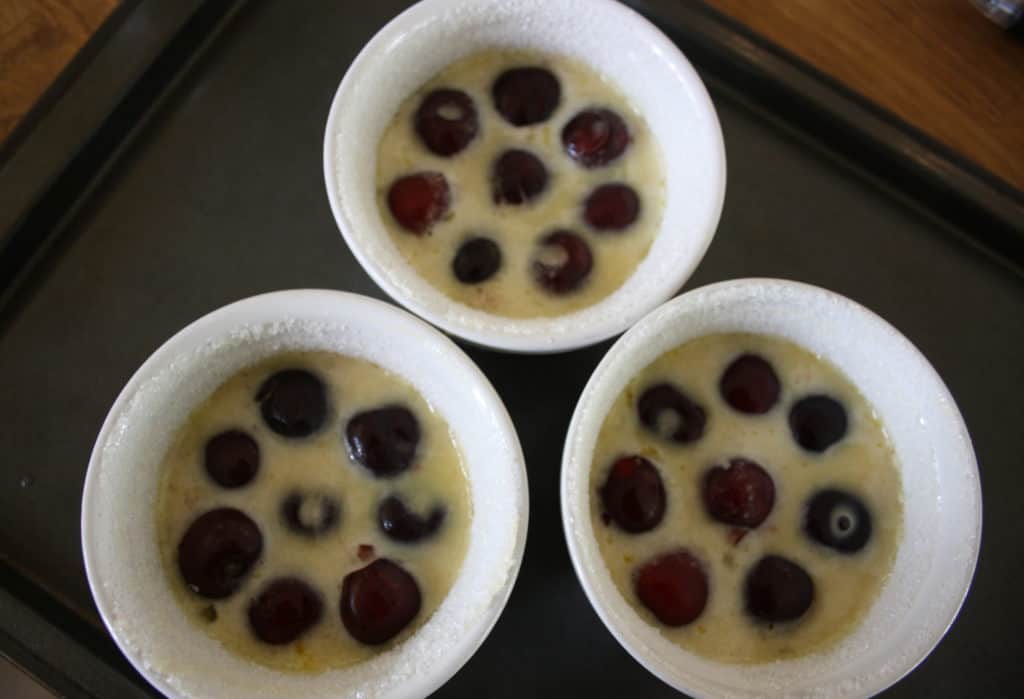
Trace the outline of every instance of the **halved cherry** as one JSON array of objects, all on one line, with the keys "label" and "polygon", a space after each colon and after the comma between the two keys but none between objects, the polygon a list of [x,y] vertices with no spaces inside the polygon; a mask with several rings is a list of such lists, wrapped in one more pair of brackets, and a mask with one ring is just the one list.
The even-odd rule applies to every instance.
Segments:
[{"label": "halved cherry", "polygon": [[634,590],[643,605],[663,624],[670,627],[684,626],[693,622],[701,615],[706,605],[709,589],[707,576],[700,561],[686,549],[679,549],[661,555],[641,565],[634,574]]},{"label": "halved cherry", "polygon": [[307,583],[299,579],[291,577],[276,578],[268,583],[250,603],[248,609],[248,616],[250,627],[256,637],[265,643],[273,645],[282,645],[292,642],[304,634],[321,620],[323,610],[323,603],[320,594]]},{"label": "halved cherry", "polygon": [[686,444],[696,441],[703,435],[707,419],[704,408],[674,384],[665,382],[648,387],[640,396],[637,403],[637,411],[640,422],[649,431],[666,440],[681,444]]},{"label": "halved cherry", "polygon": [[476,108],[471,98],[465,93],[459,90],[445,88],[432,91],[422,100],[414,118],[415,130],[423,144],[434,154],[443,157],[450,157],[464,150],[475,137],[478,130],[478,120]]},{"label": "halved cherry", "polygon": [[304,369],[287,369],[274,374],[264,381],[258,390],[255,399],[261,406],[261,413],[265,423],[274,432],[287,438],[300,438],[308,436],[319,430],[325,421],[328,413],[327,390],[323,382],[314,374]]},{"label": "halved cherry", "polygon": [[531,152],[520,149],[511,149],[503,152],[494,163],[492,170],[492,197],[495,204],[521,205],[534,199],[546,190],[549,177],[547,169],[539,158]]},{"label": "halved cherry", "polygon": [[378,525],[383,533],[390,539],[404,543],[414,543],[431,537],[436,534],[446,518],[446,509],[440,505],[435,505],[426,512],[421,514],[411,509],[399,495],[390,495],[379,504],[377,512]]},{"label": "halved cherry", "polygon": [[495,108],[504,119],[515,126],[525,126],[540,123],[547,120],[557,107],[560,100],[561,92],[559,81],[552,72],[544,68],[531,66],[514,68],[504,71],[496,80],[491,90]]},{"label": "halved cherry", "polygon": [[389,188],[387,199],[389,209],[396,222],[405,230],[418,236],[428,233],[434,224],[441,220],[447,214],[450,203],[450,193],[447,181],[441,173],[428,171],[408,175],[395,180]]},{"label": "halved cherry", "polygon": [[702,497],[707,512],[715,521],[735,526],[756,528],[768,517],[774,505],[775,491],[773,479],[761,465],[747,458],[737,457],[729,460],[729,466],[715,465],[704,475],[702,487]]},{"label": "halved cherry", "polygon": [[872,530],[872,521],[870,513],[862,499],[847,491],[831,488],[817,491],[809,501],[804,514],[803,527],[808,536],[819,543],[844,554],[852,554],[861,550],[871,538]]},{"label": "halved cherry", "polygon": [[187,586],[198,595],[211,599],[220,599],[228,597],[238,589],[260,557],[263,547],[263,538],[259,528],[254,521],[241,511],[233,508],[222,507],[205,512],[191,523],[179,543],[177,551],[178,568]]},{"label": "halved cherry", "polygon": [[778,555],[768,555],[761,558],[748,573],[744,586],[745,605],[747,612],[759,620],[770,623],[792,621],[804,615],[813,603],[815,592],[813,580],[803,567],[793,561]]},{"label": "halved cherry", "polygon": [[655,528],[662,520],[666,506],[666,493],[660,474],[653,463],[638,454],[619,457],[612,465],[606,480],[599,490],[604,514],[626,532],[641,533]]},{"label": "halved cherry", "polygon": [[789,423],[795,441],[806,450],[818,453],[823,452],[846,436],[848,421],[845,409],[840,402],[828,395],[811,395],[798,400],[790,410]]},{"label": "halved cherry", "polygon": [[345,433],[348,449],[353,460],[364,466],[377,478],[387,478],[396,477],[411,467],[420,441],[420,426],[415,416],[407,407],[400,405],[387,405],[379,408],[363,411],[350,418]]},{"label": "halved cherry", "polygon": [[219,433],[207,441],[204,450],[204,463],[205,469],[210,478],[223,488],[234,489],[247,485],[256,475],[260,466],[260,452],[259,445],[251,435],[244,431],[236,429],[231,429]]},{"label": "halved cherry", "polygon": [[340,507],[337,499],[329,494],[316,490],[293,490],[283,500],[280,507],[281,517],[288,529],[294,533],[309,538],[317,538],[327,533],[336,527],[339,519]]},{"label": "halved cherry", "polygon": [[576,233],[566,230],[557,230],[542,237],[533,257],[532,266],[534,279],[543,287],[550,292],[561,295],[574,291],[584,284],[593,267],[593,257],[589,245]]},{"label": "halved cherry", "polygon": [[739,412],[749,414],[765,414],[778,402],[781,390],[781,384],[773,367],[765,358],[753,353],[745,353],[731,362],[724,372],[719,382],[720,395],[731,407]]},{"label": "halved cherry", "polygon": [[588,224],[596,230],[602,232],[619,232],[631,226],[638,218],[640,206],[639,198],[635,190],[626,184],[618,183],[609,183],[598,187],[589,195],[584,204],[584,218]]},{"label": "halved cherry", "polygon": [[603,166],[621,156],[628,146],[631,140],[629,132],[624,121],[617,113],[605,108],[594,108],[580,112],[563,128],[562,135],[563,146],[567,154],[580,165],[588,169]]},{"label": "halved cherry", "polygon": [[492,239],[478,236],[468,239],[460,245],[452,262],[452,272],[459,282],[469,285],[482,283],[495,275],[502,265],[502,252],[498,244]]},{"label": "halved cherry", "polygon": [[372,645],[384,643],[400,633],[419,613],[421,606],[421,593],[415,578],[400,565],[386,558],[379,558],[365,567],[349,573],[344,579],[339,604],[341,618],[345,627],[354,638],[362,643]]}]

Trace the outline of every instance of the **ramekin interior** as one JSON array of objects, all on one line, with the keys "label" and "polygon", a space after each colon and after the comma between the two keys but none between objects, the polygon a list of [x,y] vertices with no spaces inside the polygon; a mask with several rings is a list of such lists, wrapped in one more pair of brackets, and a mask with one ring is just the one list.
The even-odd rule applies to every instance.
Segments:
[{"label": "ramekin interior", "polygon": [[[568,434],[563,457],[561,489],[564,527],[575,569],[591,602],[610,631],[637,660],[670,685],[698,697],[802,696],[827,697],[869,696],[886,688],[910,671],[934,648],[951,625],[969,589],[978,554],[981,529],[981,496],[976,462],[969,436],[952,397],[932,367],[910,342],[878,316],[842,296],[811,286],[788,281],[749,279],[718,283],[688,292],[652,312],[614,345],[592,376],[579,401]],[[590,517],[589,473],[598,431],[612,403],[635,373],[666,351],[696,337],[719,332],[751,332],[782,336],[827,359],[855,383],[876,411],[893,444],[901,474],[905,509],[904,533],[891,574],[862,625],[829,652],[766,664],[735,666],[704,659],[675,646],[636,613],[615,587],[598,549]]]},{"label": "ramekin interior", "polygon": [[[368,43],[345,75],[332,104],[325,134],[324,167],[328,198],[337,223],[357,259],[380,286],[401,304],[448,332],[482,345],[518,352],[553,352],[584,346],[619,333],[678,290],[690,276],[712,240],[721,212],[725,187],[725,152],[717,116],[702,82],[675,45],[643,17],[613,0],[424,0],[393,20]],[[388,237],[375,198],[375,176],[378,142],[389,120],[404,99],[444,66],[470,53],[496,47],[540,50],[579,59],[616,84],[643,114],[664,155],[666,191],[663,223],[647,256],[621,288],[594,306],[556,318],[514,319],[488,314],[455,302],[417,276]]]},{"label": "ramekin interior", "polygon": [[[427,695],[448,679],[472,655],[496,621],[510,593],[522,558],[528,514],[526,475],[519,442],[505,408],[482,373],[450,340],[411,315],[384,303],[347,293],[314,290],[279,292],[243,300],[205,316],[171,338],[137,371],[115,402],[100,433],[90,461],[83,498],[82,543],[90,585],[103,619],[130,662],[156,687],[171,697],[234,697],[245,698]],[[161,462],[173,436],[194,407],[237,370],[285,350],[330,350],[370,360],[410,382],[449,424],[466,460],[474,515],[465,562],[446,599],[425,624],[406,642],[353,668],[312,675],[282,673],[239,659],[188,621],[174,597],[158,554],[154,512]]]}]

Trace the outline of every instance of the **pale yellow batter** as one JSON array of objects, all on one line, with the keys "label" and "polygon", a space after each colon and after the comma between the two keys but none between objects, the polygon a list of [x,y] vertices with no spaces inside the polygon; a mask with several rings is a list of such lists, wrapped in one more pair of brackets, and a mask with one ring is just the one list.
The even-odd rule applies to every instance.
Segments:
[{"label": "pale yellow batter", "polygon": [[[902,530],[902,486],[891,446],[871,407],[852,384],[831,365],[790,342],[767,335],[719,334],[698,338],[662,355],[633,379],[611,409],[600,432],[591,475],[591,505],[593,525],[605,563],[623,596],[670,640],[701,656],[732,663],[758,663],[804,655],[831,647],[860,623],[891,569]],[[657,554],[681,547],[687,548],[700,559],[708,575],[709,593],[706,609],[691,625],[666,628],[637,600],[631,578],[636,567]],[[701,500],[701,479],[708,468],[742,455],[759,463],[774,479],[776,504],[766,520],[734,545],[729,539],[730,527],[710,519]],[[641,454],[657,465],[666,489],[667,507],[661,524],[649,532],[633,536],[602,522],[599,489],[617,455]],[[796,621],[772,626],[755,622],[744,612],[743,583],[747,571],[765,554],[783,555],[804,567],[814,581],[815,599],[807,613]],[[807,538],[801,527],[804,506],[812,494],[823,487],[839,487],[863,498],[872,516],[873,534],[866,547],[853,555],[842,555]],[[649,385],[670,380],[705,408],[708,419],[704,437],[686,446],[660,441],[642,428],[636,413],[636,399]],[[765,415],[753,416],[736,412],[721,399],[717,384],[724,370],[736,357],[747,352],[757,353],[772,363],[783,387],[778,404]],[[790,405],[811,393],[828,393],[845,405],[849,423],[847,436],[820,455],[802,450],[792,438],[787,421]]]},{"label": "pale yellow batter", "polygon": [[[428,282],[459,303],[497,315],[519,318],[561,315],[594,304],[619,288],[646,254],[661,222],[664,197],[664,171],[658,146],[643,118],[615,87],[582,63],[567,58],[529,52],[500,50],[475,54],[449,65],[402,104],[382,137],[378,152],[376,177],[378,206],[390,236],[408,263]],[[439,87],[458,88],[474,99],[480,127],[476,138],[463,151],[448,159],[431,154],[420,142],[414,130],[414,115],[425,94]],[[490,86],[503,70],[522,66],[542,66],[555,74],[561,83],[561,102],[547,122],[519,128],[509,124],[494,110]],[[561,130],[582,109],[594,106],[609,107],[625,119],[633,141],[620,158],[601,168],[583,169],[562,152]],[[586,285],[562,297],[547,292],[534,282],[529,264],[539,237],[557,228],[572,229],[589,243],[595,261]],[[387,195],[391,183],[399,177],[421,171],[440,171],[447,178],[452,194],[448,218],[434,225],[431,234],[418,237],[400,229],[388,210]],[[492,201],[490,171],[495,157],[508,148],[524,148],[541,157],[550,174],[547,190],[537,199],[522,206],[495,206]],[[587,195],[601,183],[627,183],[640,195],[640,216],[630,228],[617,233],[593,233],[582,220],[582,205]],[[494,277],[480,284],[462,285],[451,272],[451,261],[464,239],[481,234],[497,241],[503,253],[502,268]]]},{"label": "pale yellow batter", "polygon": [[[162,466],[165,470],[156,513],[160,550],[173,589],[185,613],[203,630],[239,655],[275,669],[308,672],[353,665],[404,640],[426,621],[448,593],[465,556],[472,513],[467,482],[458,447],[447,425],[409,384],[372,363],[330,352],[280,355],[242,371],[220,386],[193,414],[177,436]],[[264,540],[263,555],[238,591],[225,600],[206,600],[187,589],[176,564],[177,546],[188,525],[200,514],[221,505],[240,508],[260,526]],[[368,564],[357,555],[360,544],[373,546],[376,557],[386,557],[400,564],[416,578],[422,594],[422,609],[406,629],[384,646],[364,646],[350,636],[340,620],[338,603],[342,580],[350,572]],[[343,434],[349,417],[357,412],[396,402],[406,405],[420,422],[421,438],[416,465],[395,479],[376,479],[348,457]],[[327,386],[331,409],[323,429],[307,439],[287,439],[274,433],[263,423],[255,396],[262,382],[277,370],[303,367],[319,375]],[[285,646],[270,646],[257,641],[248,628],[247,606],[266,581],[282,575],[295,575],[312,584],[324,597],[323,619],[306,634]],[[203,449],[208,438],[231,427],[247,431],[260,445],[262,465],[255,479],[245,487],[226,491],[209,479],[203,465]],[[340,497],[340,525],[321,538],[302,538],[286,528],[279,515],[281,499],[295,488],[324,490]],[[377,529],[376,508],[382,497],[398,492],[414,510],[424,512],[439,502],[448,509],[444,524],[434,537],[413,545],[390,541]]]}]

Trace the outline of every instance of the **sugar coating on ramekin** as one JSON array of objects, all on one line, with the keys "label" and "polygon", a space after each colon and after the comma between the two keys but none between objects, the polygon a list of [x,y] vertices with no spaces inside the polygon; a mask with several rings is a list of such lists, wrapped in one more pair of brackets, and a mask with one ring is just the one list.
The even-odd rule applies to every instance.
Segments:
[{"label": "sugar coating on ramekin", "polygon": [[[104,620],[130,661],[158,688],[175,697],[387,696],[428,693],[448,679],[473,653],[499,616],[517,574],[523,551],[528,508],[524,465],[518,440],[504,407],[483,375],[455,345],[421,321],[387,304],[341,292],[291,291],[251,298],[221,309],[187,327],[158,350],[134,376],[115,403],[98,438],[90,464],[83,501],[83,545],[91,587]],[[236,657],[187,619],[172,591],[158,551],[154,510],[160,481],[160,466],[172,439],[191,411],[236,371],[278,353],[299,350],[328,350],[372,361],[408,381],[447,422],[464,457],[474,510],[466,558],[449,594],[428,621],[407,641],[358,666],[310,675],[277,672]]]},{"label": "sugar coating on ramekin", "polygon": [[[695,696],[742,697],[770,695],[804,697],[864,697],[885,689],[915,667],[937,644],[955,618],[972,580],[980,543],[981,499],[977,467],[970,439],[952,397],[930,364],[906,338],[876,315],[845,297],[809,285],[779,280],[746,279],[724,282],[693,290],[657,309],[621,338],[601,362],[581,396],[570,427],[563,456],[562,491],[563,524],[576,571],[593,605],[609,629],[636,659],[668,683]],[[759,665],[731,665],[701,658],[670,642],[636,613],[614,585],[600,555],[592,525],[589,486],[592,455],[605,414],[634,375],[665,352],[701,335],[734,332],[771,334],[792,341],[833,364],[855,384],[875,410],[892,443],[904,490],[904,531],[891,574],[861,625],[829,652]]]},{"label": "sugar coating on ramekin", "polygon": [[[325,135],[324,164],[327,192],[335,218],[353,253],[377,283],[400,303],[448,332],[482,345],[520,352],[555,352],[594,343],[623,331],[682,287],[703,256],[717,228],[725,192],[725,153],[718,118],[702,81],[674,44],[642,16],[612,0],[425,0],[399,16],[373,38],[346,73],[332,104]],[[646,119],[649,130],[659,144],[665,166],[665,205],[662,224],[648,253],[622,287],[597,304],[567,315],[540,319],[515,319],[489,314],[455,302],[415,274],[387,234],[376,200],[374,176],[379,138],[402,101],[446,65],[469,54],[491,48],[527,49],[563,55],[582,61],[620,89]]]}]

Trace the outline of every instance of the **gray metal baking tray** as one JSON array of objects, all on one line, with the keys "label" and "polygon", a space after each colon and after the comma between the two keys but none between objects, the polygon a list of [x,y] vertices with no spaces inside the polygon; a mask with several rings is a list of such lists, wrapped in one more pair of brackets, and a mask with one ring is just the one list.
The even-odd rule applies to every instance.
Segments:
[{"label": "gray metal baking tray", "polygon": [[[108,407],[131,374],[156,347],[188,322],[226,303],[260,292],[293,287],[340,288],[382,298],[344,244],[327,207],[320,166],[323,129],[330,101],[348,64],[374,32],[406,6],[407,2],[154,2],[126,3],[48,105],[0,155],[0,190],[7,192],[0,245],[0,583],[0,651],[66,697],[141,697],[155,694],[118,653],[92,606],[79,549],[80,493],[90,449]],[[1024,505],[1024,361],[1023,197],[695,1],[640,0],[632,3],[676,39],[705,77],[722,122],[729,158],[728,196],[718,235],[688,287],[740,276],[774,276],[806,281],[844,293],[879,313],[907,335],[935,365],[954,393],[974,438],[984,491],[984,541],[973,590],[950,634],[919,669],[886,693],[894,697],[1007,696],[1023,684],[1024,559],[1016,542]],[[576,398],[609,343],[547,358],[467,348],[496,386],[516,423],[527,459],[531,501],[530,533],[522,572],[504,616],[475,657],[437,695],[442,696],[673,696],[673,692],[634,662],[602,626],[573,575],[559,522],[558,481],[562,441]],[[32,177],[33,187],[8,186]]]}]

